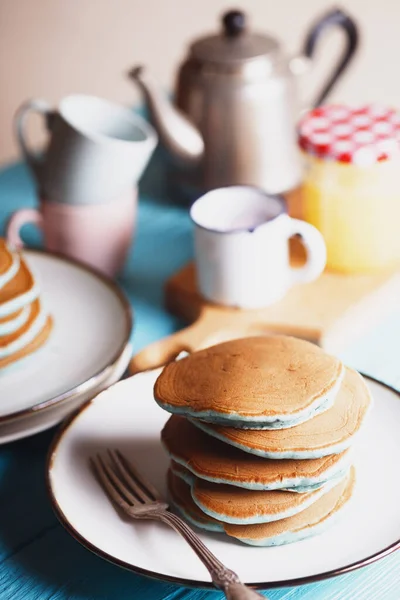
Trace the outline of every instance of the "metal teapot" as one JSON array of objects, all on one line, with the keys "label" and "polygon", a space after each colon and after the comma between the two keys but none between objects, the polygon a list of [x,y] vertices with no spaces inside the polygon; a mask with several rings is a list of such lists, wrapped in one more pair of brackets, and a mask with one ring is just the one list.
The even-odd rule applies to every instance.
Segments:
[{"label": "metal teapot", "polygon": [[296,90],[295,73],[300,65],[310,64],[320,37],[331,27],[340,27],[346,34],[346,45],[333,71],[314,102],[314,107],[323,102],[349,63],[358,45],[358,30],[353,20],[341,10],[335,9],[324,15],[308,32],[301,55],[289,61],[277,40],[270,36],[249,31],[244,12],[229,11],[222,17],[222,33],[198,39],[190,47],[188,57],[179,68],[175,92],[176,108],[172,105],[143,66],[137,66],[128,74],[142,89],[149,113],[161,141],[173,159],[176,174],[187,195],[193,196],[213,188],[236,184],[256,185],[271,193],[283,192],[294,188],[301,180],[301,167],[296,141],[296,122],[299,112]]}]

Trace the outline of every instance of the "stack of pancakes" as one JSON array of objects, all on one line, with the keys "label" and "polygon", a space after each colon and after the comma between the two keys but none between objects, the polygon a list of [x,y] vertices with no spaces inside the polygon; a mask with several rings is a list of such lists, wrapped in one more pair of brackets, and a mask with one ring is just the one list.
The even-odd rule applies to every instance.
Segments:
[{"label": "stack of pancakes", "polygon": [[370,393],[362,377],[311,343],[287,336],[273,336],[239,339],[223,343],[189,355],[166,366],[156,381],[154,395],[158,405],[173,414],[162,431],[162,440],[171,460],[168,483],[171,499],[189,521],[204,529],[223,532],[248,544],[263,546],[284,544],[308,537],[324,530],[351,496],[355,478],[354,468],[351,464],[350,447],[361,426],[371,402]]},{"label": "stack of pancakes", "polygon": [[38,283],[20,254],[16,252],[11,251],[6,242],[0,238],[0,369],[4,368],[39,349],[46,341],[52,328],[52,320],[45,310],[39,297],[40,291]]}]

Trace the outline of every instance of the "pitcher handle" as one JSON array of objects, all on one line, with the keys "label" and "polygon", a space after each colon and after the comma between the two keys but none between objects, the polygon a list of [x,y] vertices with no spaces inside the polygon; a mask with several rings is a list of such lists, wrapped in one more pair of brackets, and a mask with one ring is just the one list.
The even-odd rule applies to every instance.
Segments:
[{"label": "pitcher handle", "polygon": [[11,247],[18,249],[22,248],[24,244],[20,236],[20,231],[23,226],[28,223],[36,224],[41,230],[43,226],[43,218],[41,212],[37,209],[21,209],[12,214],[12,215],[8,222],[6,230],[6,238]]},{"label": "pitcher handle", "polygon": [[17,111],[14,118],[14,125],[16,138],[21,152],[27,164],[28,164],[37,183],[40,187],[41,181],[41,172],[43,165],[43,161],[38,158],[30,148],[27,140],[26,129],[27,119],[30,112],[36,112],[43,116],[47,130],[51,131],[54,114],[55,114],[46,101],[38,99],[32,99],[21,105]]},{"label": "pitcher handle", "polygon": [[287,222],[287,234],[288,240],[295,235],[300,235],[307,252],[306,265],[296,268],[291,268],[291,285],[310,282],[318,278],[325,268],[327,255],[326,250],[326,246],[322,235],[313,225],[301,220],[288,217]]},{"label": "pitcher handle", "polygon": [[343,51],[330,76],[322,88],[313,104],[314,107],[319,106],[327,97],[347,67],[358,47],[359,43],[359,30],[354,20],[342,10],[336,8],[330,11],[326,14],[311,28],[306,37],[303,50],[303,55],[312,60],[319,41],[324,32],[334,27],[339,27],[344,31],[346,38],[346,44]]}]

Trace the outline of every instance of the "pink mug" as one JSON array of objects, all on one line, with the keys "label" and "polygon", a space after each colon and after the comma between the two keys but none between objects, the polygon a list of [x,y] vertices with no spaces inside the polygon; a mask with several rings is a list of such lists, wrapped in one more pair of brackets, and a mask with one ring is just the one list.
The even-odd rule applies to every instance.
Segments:
[{"label": "pink mug", "polygon": [[42,200],[39,209],[22,209],[14,213],[9,220],[6,233],[9,243],[15,247],[22,247],[23,243],[20,237],[20,230],[25,223],[34,223],[43,231],[45,248],[51,252],[57,252],[80,262],[85,263],[110,276],[116,275],[123,265],[127,255],[133,236],[137,202],[137,189],[132,189],[117,201],[94,205],[76,205],[59,203]]}]

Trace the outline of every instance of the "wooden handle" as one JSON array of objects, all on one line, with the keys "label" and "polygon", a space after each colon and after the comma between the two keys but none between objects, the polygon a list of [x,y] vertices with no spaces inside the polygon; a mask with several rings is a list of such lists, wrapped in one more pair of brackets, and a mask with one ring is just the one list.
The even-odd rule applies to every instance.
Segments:
[{"label": "wooden handle", "polygon": [[190,344],[188,345],[184,330],[151,344],[134,356],[132,358],[129,365],[129,373],[133,375],[140,372],[157,368],[162,366],[175,359],[178,354],[183,351],[192,351]]},{"label": "wooden handle", "polygon": [[250,335],[254,328],[247,323],[241,323],[237,324],[230,314],[225,315],[221,313],[208,312],[201,316],[198,320],[188,327],[159,341],[154,342],[132,357],[129,367],[129,373],[133,375],[139,372],[155,369],[160,367],[174,360],[182,351],[193,352],[211,345],[239,337]]},{"label": "wooden handle", "polygon": [[188,327],[151,344],[134,356],[132,358],[129,365],[129,371],[131,375],[144,371],[154,369],[162,366],[172,361],[183,351],[192,352],[199,349],[207,344],[207,339],[214,330],[214,322],[208,323],[208,319],[200,319]]}]

